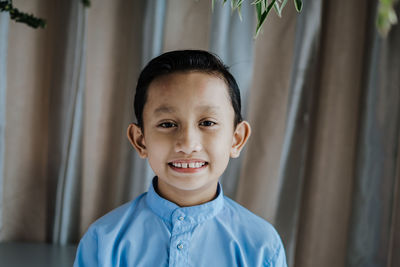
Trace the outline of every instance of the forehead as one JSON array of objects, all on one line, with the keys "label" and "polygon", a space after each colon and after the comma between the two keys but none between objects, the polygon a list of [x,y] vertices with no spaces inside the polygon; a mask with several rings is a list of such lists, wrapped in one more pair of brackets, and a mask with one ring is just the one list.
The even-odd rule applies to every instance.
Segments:
[{"label": "forehead", "polygon": [[145,110],[151,108],[154,113],[172,113],[184,109],[184,110],[193,109],[200,111],[209,111],[218,112],[225,111],[229,112],[233,110],[230,99],[227,86],[224,80],[216,75],[200,72],[178,72],[171,74],[165,75],[157,78],[149,85],[145,107]]}]

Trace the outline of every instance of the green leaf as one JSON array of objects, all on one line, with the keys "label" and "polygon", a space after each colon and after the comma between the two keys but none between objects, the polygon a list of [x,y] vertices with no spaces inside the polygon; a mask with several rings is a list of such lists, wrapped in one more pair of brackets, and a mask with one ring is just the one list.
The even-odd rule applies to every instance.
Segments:
[{"label": "green leaf", "polygon": [[390,31],[391,27],[395,24],[397,24],[398,20],[394,7],[396,0],[380,0],[379,3],[378,8],[378,12],[376,20],[376,26],[378,31],[382,37],[386,37]]},{"label": "green leaf", "polygon": [[257,2],[255,8],[256,6],[257,20],[259,21],[261,20],[262,10],[262,4],[261,2]]},{"label": "green leaf", "polygon": [[256,36],[257,36],[259,32],[264,21],[265,20],[268,13],[266,12],[262,13],[262,14],[259,21],[258,20],[258,24],[256,30]]},{"label": "green leaf", "polygon": [[276,1],[277,0],[273,0],[268,6],[266,10],[267,14],[268,16],[268,14],[274,5]]},{"label": "green leaf", "polygon": [[231,0],[231,7],[232,11],[237,10],[239,17],[239,18],[242,22],[242,13],[241,15],[242,4],[244,0]]},{"label": "green leaf", "polygon": [[252,2],[251,5],[255,5],[256,7],[256,5],[261,3],[263,1],[261,0],[256,0]]},{"label": "green leaf", "polygon": [[283,16],[282,15],[283,8],[285,7],[288,1],[289,0],[284,0],[279,2],[281,2],[280,6],[278,2],[275,3],[274,8],[279,17]]},{"label": "green leaf", "polygon": [[275,2],[274,7],[274,9],[276,13],[280,18],[281,16],[281,9],[278,3],[279,2]]},{"label": "green leaf", "polygon": [[303,9],[302,8],[303,4],[301,0],[294,0],[295,7],[298,13],[299,12]]},{"label": "green leaf", "polygon": [[263,1],[264,0],[256,0],[254,1],[250,4],[255,5]]},{"label": "green leaf", "polygon": [[283,9],[286,5],[288,1],[289,0],[283,0],[283,1],[280,7],[281,11],[281,13]]},{"label": "green leaf", "polygon": [[277,0],[272,0],[270,4],[268,5],[266,9],[262,14],[259,20],[258,19],[258,24],[256,30],[256,36],[258,35],[262,25],[263,25],[264,22],[271,9],[272,9],[276,1]]},{"label": "green leaf", "polygon": [[238,8],[237,8],[240,21],[244,21],[243,20],[241,12],[242,6],[240,6],[242,5],[238,6]]},{"label": "green leaf", "polygon": [[90,0],[82,0],[83,5],[86,7],[90,7],[91,4]]},{"label": "green leaf", "polygon": [[238,0],[237,3],[237,8],[241,8],[242,4],[244,0]]}]

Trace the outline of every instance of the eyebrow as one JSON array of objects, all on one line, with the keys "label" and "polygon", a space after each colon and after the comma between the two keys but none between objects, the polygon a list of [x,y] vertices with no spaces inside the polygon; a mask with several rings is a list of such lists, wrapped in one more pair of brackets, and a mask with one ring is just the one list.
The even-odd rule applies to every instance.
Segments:
[{"label": "eyebrow", "polygon": [[169,106],[162,106],[158,107],[157,109],[155,109],[154,113],[156,114],[169,113],[173,113],[177,110],[173,107]]}]

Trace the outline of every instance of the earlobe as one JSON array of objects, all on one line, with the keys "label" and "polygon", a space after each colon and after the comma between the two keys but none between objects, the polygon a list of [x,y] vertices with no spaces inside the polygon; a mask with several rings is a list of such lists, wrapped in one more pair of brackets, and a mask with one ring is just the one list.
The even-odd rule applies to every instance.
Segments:
[{"label": "earlobe", "polygon": [[242,121],[237,125],[234,133],[233,136],[232,144],[230,156],[233,158],[235,158],[239,157],[240,153],[247,141],[251,134],[251,128],[248,122],[246,121]]},{"label": "earlobe", "polygon": [[143,131],[142,130],[138,125],[134,124],[129,124],[127,131],[127,136],[130,142],[135,149],[138,153],[141,158],[147,158],[147,151],[145,143]]}]

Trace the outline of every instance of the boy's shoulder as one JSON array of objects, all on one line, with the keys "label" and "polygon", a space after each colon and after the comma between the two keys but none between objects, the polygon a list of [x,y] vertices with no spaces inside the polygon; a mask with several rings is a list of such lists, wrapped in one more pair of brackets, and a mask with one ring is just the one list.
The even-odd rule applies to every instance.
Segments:
[{"label": "boy's shoulder", "polygon": [[285,254],[281,238],[275,229],[274,226],[264,219],[260,217],[228,197],[225,197],[225,206],[220,218],[221,223],[228,225],[227,227],[235,237],[236,240],[249,251],[257,251],[263,255],[262,257],[267,261],[263,263],[267,266],[286,266],[285,259]]},{"label": "boy's shoulder", "polygon": [[268,221],[252,212],[237,202],[226,196],[224,196],[225,200],[225,206],[227,210],[231,215],[232,216],[237,216],[239,220],[239,217],[246,220],[242,222],[246,223],[251,222],[251,223],[269,228],[273,227]]},{"label": "boy's shoulder", "polygon": [[89,231],[112,231],[112,228],[118,229],[128,222],[132,220],[132,216],[133,217],[137,216],[138,207],[144,205],[143,201],[147,193],[144,193],[134,199],[110,211],[98,219],[90,225]]},{"label": "boy's shoulder", "polygon": [[234,224],[234,228],[244,232],[247,235],[255,240],[259,239],[263,243],[266,239],[273,243],[277,245],[281,244],[281,240],[276,230],[273,225],[263,218],[255,214],[235,201],[225,196],[225,210],[223,216],[227,216],[230,218],[223,218]]}]

